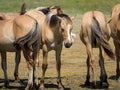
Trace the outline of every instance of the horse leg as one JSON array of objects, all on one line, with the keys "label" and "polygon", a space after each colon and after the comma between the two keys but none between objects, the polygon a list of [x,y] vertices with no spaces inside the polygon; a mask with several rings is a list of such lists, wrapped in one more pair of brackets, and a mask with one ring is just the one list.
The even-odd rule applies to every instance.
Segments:
[{"label": "horse leg", "polygon": [[38,89],[38,80],[37,73],[38,75],[37,71],[38,73],[39,61],[39,49],[35,47],[38,45],[34,44],[36,45],[33,45],[34,50],[33,55],[34,64],[33,67],[33,84],[36,89]]},{"label": "horse leg", "polygon": [[6,52],[1,52],[1,64],[4,74],[5,81],[4,82],[4,86],[7,87],[9,86],[9,82],[7,74],[7,69],[6,56]]},{"label": "horse leg", "polygon": [[89,64],[90,60],[89,62],[89,56],[87,56],[86,65],[87,63],[87,73],[86,77],[85,86],[90,86],[90,62]]},{"label": "horse leg", "polygon": [[108,87],[109,85],[107,80],[107,76],[104,64],[104,51],[102,47],[98,48],[100,49],[99,57],[99,61],[100,71],[100,76],[101,84],[100,82],[101,86],[103,86]]},{"label": "horse leg", "polygon": [[61,80],[61,72],[60,74],[61,66],[61,53],[62,47],[60,47],[60,48],[56,50],[56,66],[58,77],[57,78],[58,88],[64,88],[64,87]]},{"label": "horse leg", "polygon": [[28,69],[28,82],[26,87],[25,90],[30,90],[33,86],[33,65],[32,52],[31,52],[27,50],[23,50],[24,57],[25,57]]},{"label": "horse leg", "polygon": [[19,67],[19,65],[21,58],[21,50],[17,51],[16,50],[15,57],[15,68],[14,73],[15,81],[19,81],[18,71]]},{"label": "horse leg", "polygon": [[89,83],[90,75],[90,69],[89,69],[91,66],[92,74],[92,86],[94,89],[96,84],[95,80],[95,76],[94,63],[94,58],[92,54],[92,48],[90,44],[87,44],[86,47],[88,56],[87,63],[87,70],[86,83]]},{"label": "horse leg", "polygon": [[42,70],[42,75],[40,84],[40,88],[44,88],[44,81],[45,73],[47,69],[48,65],[47,60],[48,55],[48,51],[45,49],[43,49],[43,57]]},{"label": "horse leg", "polygon": [[115,51],[116,59],[116,80],[120,81],[120,51],[119,46],[120,44],[116,41],[114,40]]}]

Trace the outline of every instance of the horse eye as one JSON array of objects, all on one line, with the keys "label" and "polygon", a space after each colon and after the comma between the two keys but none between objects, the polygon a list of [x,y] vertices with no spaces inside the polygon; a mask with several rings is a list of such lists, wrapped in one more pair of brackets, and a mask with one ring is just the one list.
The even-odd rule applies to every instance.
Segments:
[{"label": "horse eye", "polygon": [[62,32],[64,32],[64,29],[61,29]]}]

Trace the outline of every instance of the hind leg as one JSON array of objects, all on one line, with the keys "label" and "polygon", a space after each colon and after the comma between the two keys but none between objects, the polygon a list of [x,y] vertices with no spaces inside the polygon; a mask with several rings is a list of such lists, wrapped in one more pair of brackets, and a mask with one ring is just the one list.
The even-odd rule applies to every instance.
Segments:
[{"label": "hind leg", "polygon": [[94,68],[95,70],[94,65],[94,58],[92,52],[92,47],[89,43],[88,45],[87,43],[86,48],[88,56],[87,63],[87,71],[86,82],[90,83],[89,82],[90,76],[90,68],[91,66],[92,76],[92,86],[94,89],[96,84],[95,77],[95,72]]},{"label": "hind leg", "polygon": [[100,49],[99,57],[99,61],[100,71],[100,80],[101,80],[100,84],[103,86],[108,87],[109,85],[107,80],[107,76],[104,64],[104,51],[102,47],[98,48]]},{"label": "hind leg", "polygon": [[116,80],[120,81],[120,49],[119,48],[120,44],[116,41],[114,40],[115,49],[116,61]]},{"label": "hind leg", "polygon": [[26,60],[28,71],[28,82],[26,87],[25,90],[31,90],[33,86],[33,66],[34,64],[32,56],[32,52],[29,50],[23,50],[23,53]]},{"label": "hind leg", "polygon": [[90,86],[90,65],[89,60],[89,56],[87,56],[86,65],[87,63],[87,73],[86,77],[85,86]]}]

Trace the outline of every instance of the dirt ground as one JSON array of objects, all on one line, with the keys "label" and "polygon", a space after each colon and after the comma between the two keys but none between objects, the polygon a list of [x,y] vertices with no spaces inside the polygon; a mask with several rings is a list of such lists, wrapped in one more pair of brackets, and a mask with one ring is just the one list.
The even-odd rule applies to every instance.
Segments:
[{"label": "dirt ground", "polygon": [[[76,33],[76,38],[74,43],[72,47],[68,49],[67,49],[63,47],[62,55],[61,60],[62,58],[61,74],[63,85],[65,86],[65,90],[91,90],[91,88],[89,87],[84,87],[84,85],[86,74],[86,51],[85,47],[82,43],[79,38],[79,34],[81,17],[80,15],[77,15],[75,20],[73,20],[74,26],[74,31],[72,32]],[[10,81],[10,85],[8,89],[3,89],[6,90],[24,90],[25,86],[26,88],[27,80],[27,69],[25,60],[22,55],[22,57],[19,70],[19,76],[21,81],[20,83],[16,82],[14,82],[14,64],[15,66],[14,59],[14,53],[8,53],[7,56],[7,63],[8,69],[7,67],[8,76]],[[45,84],[45,90],[59,90],[57,89],[56,76],[57,78],[56,69],[55,55],[54,51],[50,51],[52,52],[49,52],[48,63],[48,68],[46,73]],[[116,62],[112,60],[106,56],[105,59],[105,65],[108,77],[109,86],[108,90],[119,90],[120,88],[120,83],[115,80],[116,68]],[[96,71],[95,72],[96,76],[97,84],[96,90],[98,89],[105,90],[107,89],[103,87],[100,87],[99,82],[100,81],[99,77],[100,73],[99,72],[98,57],[98,49],[96,48],[97,49],[93,49],[94,53],[96,68],[95,66]],[[0,71],[0,90],[2,90],[4,78],[4,76],[1,68]],[[41,54],[43,53],[40,53],[40,65],[38,75],[39,73],[39,79],[41,75],[41,68],[42,58]],[[113,42],[112,44],[112,39],[111,38],[110,43],[114,50]]]}]

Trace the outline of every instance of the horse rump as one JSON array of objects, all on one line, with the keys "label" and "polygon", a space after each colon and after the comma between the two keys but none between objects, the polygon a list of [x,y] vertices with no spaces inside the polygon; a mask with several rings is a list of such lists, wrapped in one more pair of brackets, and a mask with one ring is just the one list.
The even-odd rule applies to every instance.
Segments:
[{"label": "horse rump", "polygon": [[[25,48],[29,49],[29,50],[33,51],[32,44],[36,43],[39,44],[40,43],[37,43],[39,40],[39,34],[40,30],[39,32],[39,26],[37,22],[37,21],[33,24],[32,28],[29,33],[22,37],[16,40],[16,43],[15,41],[14,46],[16,46],[16,49],[19,49],[20,47],[24,49]],[[38,46],[39,46],[40,45],[38,45]]]},{"label": "horse rump", "polygon": [[[98,21],[94,16],[92,19],[92,27],[91,25],[92,34],[94,38],[93,40],[103,47],[103,48],[105,52],[110,58],[114,59],[115,57],[113,52],[108,42],[104,37],[104,34],[101,27],[99,22]],[[96,38],[96,42],[95,40]]]}]

